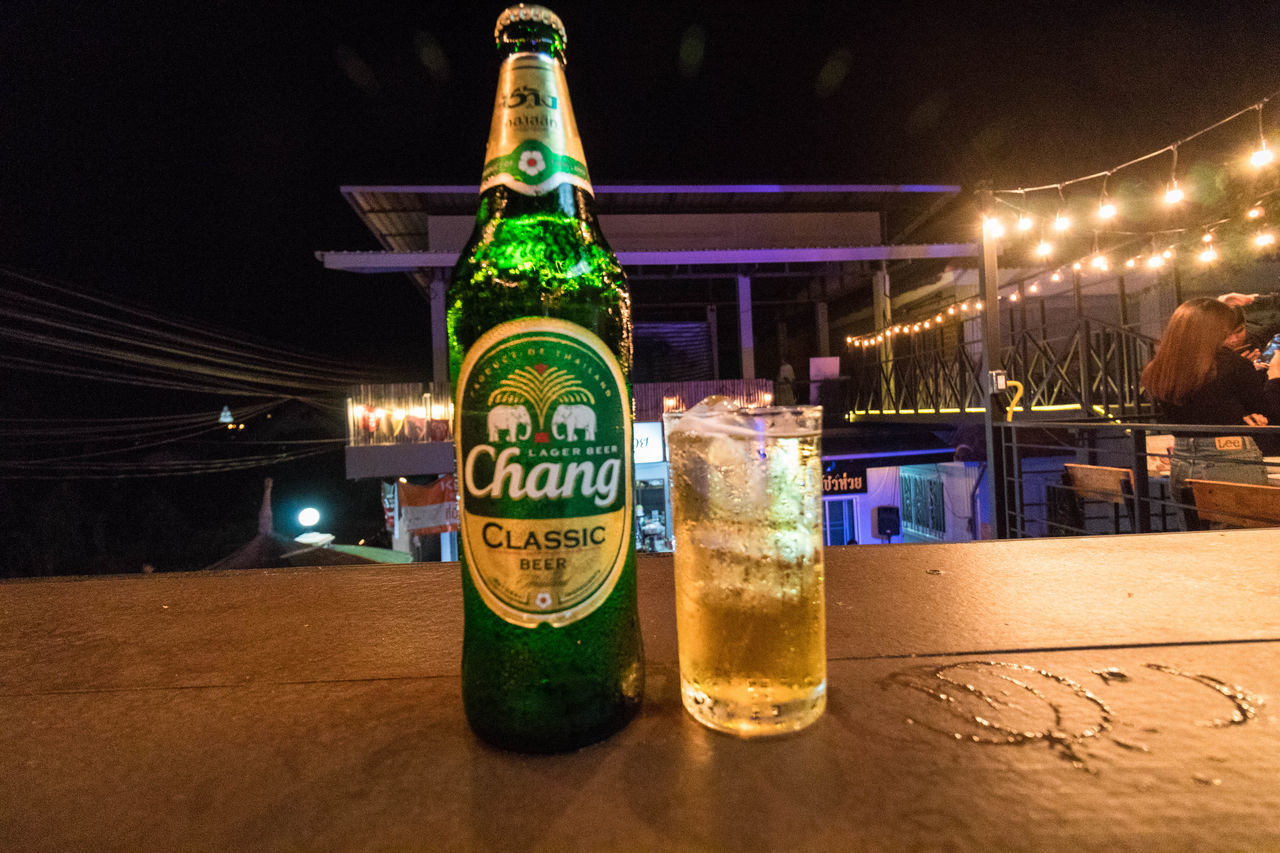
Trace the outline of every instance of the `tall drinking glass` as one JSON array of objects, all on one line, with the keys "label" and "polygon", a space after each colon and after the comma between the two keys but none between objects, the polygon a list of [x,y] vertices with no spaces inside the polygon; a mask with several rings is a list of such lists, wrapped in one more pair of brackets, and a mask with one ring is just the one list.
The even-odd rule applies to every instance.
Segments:
[{"label": "tall drinking glass", "polygon": [[747,738],[799,730],[820,717],[826,705],[826,670],[821,497],[821,406],[745,408],[712,396],[686,412],[664,414],[669,452],[674,524],[678,644],[683,705],[690,714],[705,726]]}]

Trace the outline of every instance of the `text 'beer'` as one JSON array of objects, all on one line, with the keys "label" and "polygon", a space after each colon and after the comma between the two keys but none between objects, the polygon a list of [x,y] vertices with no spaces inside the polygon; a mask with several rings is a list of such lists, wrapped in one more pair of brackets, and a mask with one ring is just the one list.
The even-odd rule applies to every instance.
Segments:
[{"label": "text 'beer'", "polygon": [[597,225],[591,185],[565,82],[563,25],[549,9],[520,5],[503,11],[494,34],[502,59],[475,228],[454,272],[447,299],[451,378],[454,384],[464,606],[463,697],[468,720],[476,734],[497,746],[536,753],[569,750],[601,739],[625,726],[638,710],[643,688],[643,662],[636,603],[630,394],[631,324],[627,279]]}]

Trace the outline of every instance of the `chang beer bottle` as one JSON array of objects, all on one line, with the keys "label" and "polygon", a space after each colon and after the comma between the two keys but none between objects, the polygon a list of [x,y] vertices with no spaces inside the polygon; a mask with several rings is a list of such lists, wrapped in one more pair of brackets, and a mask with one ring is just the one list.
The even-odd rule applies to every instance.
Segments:
[{"label": "chang beer bottle", "polygon": [[502,61],[474,231],[458,262],[448,294],[449,363],[454,386],[462,577],[464,597],[463,698],[469,723],[480,737],[503,748],[539,752],[565,751],[602,739],[626,725],[639,709],[643,687],[643,659],[637,612],[633,518],[631,408],[628,380],[632,350],[629,296],[625,275],[598,227],[590,182],[564,79],[564,26],[544,7],[519,5],[501,13],[495,35]]}]

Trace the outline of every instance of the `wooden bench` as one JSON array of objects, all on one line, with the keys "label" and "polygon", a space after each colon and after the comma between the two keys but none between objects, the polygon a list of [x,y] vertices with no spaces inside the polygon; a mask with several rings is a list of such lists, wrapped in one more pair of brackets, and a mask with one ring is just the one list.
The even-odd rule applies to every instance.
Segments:
[{"label": "wooden bench", "polygon": [[1120,533],[1120,511],[1122,506],[1128,516],[1130,532],[1137,532],[1134,501],[1133,472],[1127,468],[1068,463],[1064,467],[1064,484],[1083,500],[1094,500],[1112,504],[1115,533]]},{"label": "wooden bench", "polygon": [[1269,527],[1280,526],[1280,487],[1243,484],[1211,480],[1189,479],[1186,481],[1192,488],[1196,510],[1202,521],[1215,522],[1235,527]]}]

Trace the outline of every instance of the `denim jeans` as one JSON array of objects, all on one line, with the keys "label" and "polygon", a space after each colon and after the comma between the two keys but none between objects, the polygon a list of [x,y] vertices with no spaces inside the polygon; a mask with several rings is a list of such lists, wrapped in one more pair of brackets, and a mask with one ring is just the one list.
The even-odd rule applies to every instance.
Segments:
[{"label": "denim jeans", "polygon": [[1253,438],[1246,436],[1176,436],[1170,452],[1170,477],[1173,496],[1179,496],[1186,479],[1193,478],[1257,485],[1268,485],[1268,477],[1262,454]]}]

